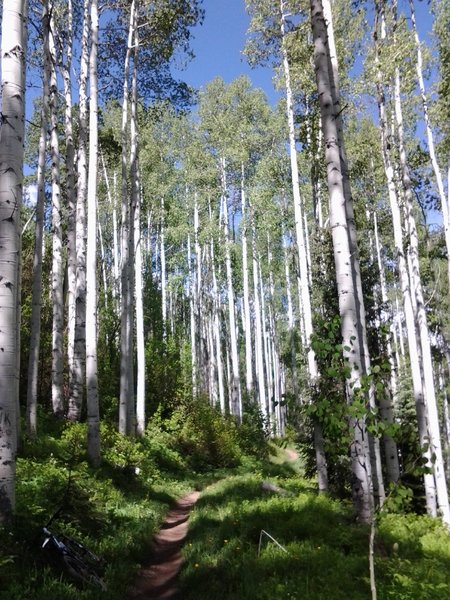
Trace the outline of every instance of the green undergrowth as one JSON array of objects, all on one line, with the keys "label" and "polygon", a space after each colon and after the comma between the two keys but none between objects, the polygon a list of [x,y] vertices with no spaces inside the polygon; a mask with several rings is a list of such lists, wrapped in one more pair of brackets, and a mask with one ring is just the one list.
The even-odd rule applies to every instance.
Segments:
[{"label": "green undergrowth", "polygon": [[[152,537],[174,499],[195,488],[203,491],[191,515],[189,534],[184,550],[186,560],[181,575],[181,597],[186,600],[260,600],[276,598],[319,600],[359,600],[370,598],[368,559],[368,530],[355,522],[350,503],[317,494],[315,482],[304,478],[300,460],[290,461],[282,445],[267,444],[249,422],[241,428],[202,404],[180,406],[168,419],[156,414],[149,424],[144,439],[132,439],[120,436],[112,425],[102,424],[102,464],[97,470],[89,466],[85,454],[86,427],[81,424],[67,424],[47,418],[41,424],[37,441],[24,441],[17,463],[17,510],[14,524],[0,530],[0,600],[124,600],[136,574],[147,558]],[[379,518],[375,547],[378,600],[443,600],[450,597],[450,538],[437,521],[413,515],[383,514]],[[60,507],[62,512],[50,528],[78,539],[106,560],[106,592],[76,584],[60,569],[51,568],[37,542],[39,530]],[[262,489],[270,484],[272,491]]]},{"label": "green undergrowth", "polygon": [[[319,600],[367,600],[371,598],[368,561],[368,529],[356,523],[349,505],[316,493],[314,485],[302,477],[287,463],[250,473],[233,476],[213,484],[204,491],[191,516],[189,534],[184,553],[186,561],[181,578],[183,600],[261,600],[277,598]],[[412,515],[386,514],[380,516],[375,546],[375,563],[378,600],[445,600],[450,598],[450,537],[437,520]],[[282,493],[264,491],[262,484],[266,480],[282,489]]]},{"label": "green undergrowth", "polygon": [[[249,425],[241,431],[232,419],[223,417],[204,402],[180,404],[170,417],[163,419],[158,413],[151,419],[143,439],[130,438],[119,435],[113,425],[101,423],[102,463],[97,470],[89,466],[86,455],[86,425],[81,423],[69,424],[42,413],[36,441],[24,440],[17,461],[17,508],[14,523],[7,528],[0,528],[0,600],[123,600],[139,569],[148,555],[151,539],[175,499],[195,488],[200,489],[219,478],[225,477],[231,468],[245,470],[252,459],[246,458],[249,448],[255,454],[267,455],[266,444],[257,431]],[[106,561],[105,579],[107,592],[75,584],[61,568],[50,568],[46,552],[40,548],[39,532],[58,509],[60,513],[50,530],[76,538]]]}]

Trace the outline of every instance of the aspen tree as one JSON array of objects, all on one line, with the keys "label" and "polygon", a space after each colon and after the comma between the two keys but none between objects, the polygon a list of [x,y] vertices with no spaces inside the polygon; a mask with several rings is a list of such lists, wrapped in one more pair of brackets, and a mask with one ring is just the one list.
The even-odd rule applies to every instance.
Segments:
[{"label": "aspen tree", "polygon": [[[431,456],[428,444],[428,434],[427,411],[425,402],[422,373],[422,368],[419,360],[420,348],[416,333],[411,289],[403,243],[403,235],[398,197],[394,177],[394,171],[388,139],[388,128],[383,80],[379,55],[379,46],[386,38],[386,31],[383,4],[379,1],[376,6],[377,12],[375,39],[375,60],[377,72],[377,98],[379,115],[381,146],[384,168],[387,182],[389,199],[392,217],[395,249],[405,318],[414,397],[419,431],[419,440],[429,467],[431,467]],[[435,484],[433,475],[428,471],[424,476],[424,480],[427,511],[432,516],[436,516]]]},{"label": "aspen tree", "polygon": [[[332,10],[330,0],[322,0],[322,4],[327,37],[329,78],[334,109],[341,167],[343,178],[343,187],[345,199],[345,207],[347,218],[347,232],[349,240],[351,254],[356,258],[351,265],[354,288],[356,292],[356,309],[360,313],[357,326],[363,371],[364,375],[371,375],[371,366],[367,338],[367,333],[362,282],[359,264],[359,257],[352,195],[348,171],[348,163],[343,132],[342,112],[340,102],[339,68],[334,33]],[[384,504],[385,494],[383,479],[379,438],[369,433],[370,456],[372,463],[373,491],[380,505]],[[373,382],[369,382],[368,398],[370,409],[376,411],[375,391]]]},{"label": "aspen tree", "polygon": [[133,356],[130,348],[132,344],[133,332],[132,312],[133,308],[132,296],[133,292],[131,281],[131,273],[132,265],[130,261],[131,248],[132,206],[128,189],[128,161],[127,157],[128,143],[129,78],[130,62],[134,38],[135,18],[135,1],[133,0],[130,9],[127,49],[125,57],[123,81],[123,93],[121,139],[122,153],[121,160],[122,178],[121,189],[122,193],[121,250],[121,323],[120,346],[120,388],[119,411],[119,432],[123,434],[129,434],[132,426],[130,422],[130,405],[134,405],[134,389],[132,373],[133,365]]},{"label": "aspen tree", "polygon": [[[307,255],[303,225],[303,205],[300,193],[295,133],[293,101],[290,77],[290,69],[286,44],[286,33],[284,1],[280,0],[280,20],[282,60],[285,83],[286,99],[286,106],[289,136],[289,148],[293,197],[294,201],[295,227],[299,266],[298,273],[298,284],[300,319],[300,328],[304,335],[304,344],[307,348],[308,373],[313,384],[318,376],[317,364],[315,354],[310,342],[313,331],[311,303],[308,272]],[[315,438],[315,449],[317,460],[318,483],[320,491],[326,491],[328,487],[328,478],[324,448],[322,443],[323,437],[320,425],[317,421],[314,425],[316,431]]]},{"label": "aspen tree", "polygon": [[20,254],[20,212],[22,199],[24,122],[26,33],[25,24],[27,4],[24,0],[4,0],[2,11],[1,50],[1,76],[2,116],[0,156],[0,305],[2,324],[0,335],[0,345],[2,349],[2,359],[0,363],[0,524],[10,521],[15,508],[15,490],[17,434],[16,422],[19,417],[17,410],[18,403],[17,366],[19,361],[17,330],[18,315],[17,311],[19,283],[18,279]]},{"label": "aspen tree", "polygon": [[58,90],[56,70],[55,23],[53,12],[54,6],[50,5],[49,53],[50,73],[49,100],[50,118],[51,173],[52,219],[52,300],[53,312],[52,335],[52,398],[53,412],[57,415],[62,415],[64,411],[63,384],[63,356],[64,348],[63,344],[64,326],[63,277],[63,250],[60,175],[60,161],[57,106]]},{"label": "aspen tree", "polygon": [[76,259],[75,322],[74,353],[72,366],[69,362],[69,389],[68,420],[80,420],[84,394],[86,350],[86,225],[87,172],[88,112],[87,93],[87,86],[89,58],[90,4],[89,0],[84,0],[79,83],[79,118],[77,172],[76,231]]},{"label": "aspen tree", "polygon": [[37,401],[39,358],[41,331],[42,280],[43,241],[44,225],[45,195],[45,167],[47,135],[50,69],[49,59],[48,40],[50,26],[49,21],[48,5],[45,1],[43,9],[42,24],[43,46],[44,50],[43,57],[44,63],[40,134],[39,141],[37,180],[37,193],[34,254],[33,263],[32,310],[30,328],[30,349],[28,363],[27,398],[27,433],[33,437],[37,434]]},{"label": "aspen tree", "polygon": [[417,78],[419,85],[427,137],[429,158],[435,175],[437,189],[440,201],[443,218],[444,235],[447,251],[447,264],[448,290],[450,295],[450,214],[449,197],[445,193],[442,175],[436,154],[433,131],[431,125],[429,116],[428,103],[423,73],[423,62],[421,45],[419,35],[417,30],[414,5],[414,0],[409,0],[412,27],[416,48],[416,68]]},{"label": "aspen tree", "polygon": [[[358,259],[351,251],[348,235],[348,229],[343,180],[346,174],[342,172],[336,120],[328,68],[329,54],[327,43],[327,34],[321,0],[311,0],[311,15],[314,49],[314,61],[321,114],[327,169],[327,179],[330,198],[329,206],[337,284],[343,346],[343,355],[349,369],[349,377],[346,381],[347,394],[349,403],[358,405],[358,396],[362,394],[361,385],[361,376],[364,366],[361,362],[358,331],[361,315],[357,308],[357,291],[353,283],[352,262]],[[350,451],[353,479],[352,485],[355,508],[361,522],[371,522],[373,513],[373,489],[368,439],[364,414],[357,413],[350,418],[352,433],[352,441]],[[364,404],[359,411],[364,410]]]},{"label": "aspen tree", "polygon": [[450,510],[443,458],[436,398],[430,340],[421,279],[419,261],[418,237],[415,219],[413,214],[412,187],[407,160],[404,140],[402,111],[400,93],[400,75],[398,66],[395,71],[395,93],[394,97],[401,172],[401,176],[404,193],[405,209],[405,218],[409,240],[409,255],[411,262],[410,279],[412,283],[416,302],[416,318],[421,350],[425,399],[428,416],[428,430],[430,447],[433,458],[433,470],[435,481],[438,508],[444,522],[450,528]]},{"label": "aspen tree", "polygon": [[73,109],[71,76],[73,48],[73,9],[72,0],[69,0],[67,6],[67,27],[63,34],[56,32],[62,52],[59,68],[62,76],[64,88],[64,119],[66,144],[65,155],[66,179],[65,183],[67,202],[67,277],[68,281],[67,340],[67,357],[69,372],[73,370],[76,314],[76,269],[77,265],[76,250],[76,198],[75,175],[75,151],[72,114]]},{"label": "aspen tree", "polygon": [[89,64],[89,87],[90,91],[89,104],[89,156],[87,206],[87,244],[86,267],[86,380],[87,420],[88,431],[87,452],[89,460],[93,466],[98,466],[100,462],[100,424],[98,390],[97,341],[97,277],[96,273],[97,235],[97,221],[96,208],[98,157],[98,118],[97,63],[98,41],[98,13],[97,0],[91,0],[91,44]]},{"label": "aspen tree", "polygon": [[220,161],[221,189],[221,194],[223,210],[222,214],[223,220],[223,231],[225,247],[226,276],[227,282],[228,304],[229,327],[231,360],[230,402],[230,413],[239,419],[242,419],[242,406],[240,382],[239,367],[239,362],[236,329],[235,304],[235,298],[232,273],[229,221],[228,192],[226,176],[226,162],[223,157]]}]

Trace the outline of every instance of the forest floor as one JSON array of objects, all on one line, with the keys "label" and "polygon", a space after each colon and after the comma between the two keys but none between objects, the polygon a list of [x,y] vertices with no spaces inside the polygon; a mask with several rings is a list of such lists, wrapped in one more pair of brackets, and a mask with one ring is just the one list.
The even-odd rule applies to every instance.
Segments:
[{"label": "forest floor", "polygon": [[193,491],[178,500],[166,516],[159,532],[154,536],[148,558],[144,561],[144,565],[129,596],[129,600],[173,600],[178,596],[177,578],[182,562],[181,550],[187,534],[189,513],[201,494],[197,491]]},{"label": "forest floor", "polygon": [[[190,513],[200,496],[200,492],[192,491],[176,501],[175,505],[166,516],[160,530],[153,538],[148,558],[143,561],[143,566],[133,587],[128,596],[128,600],[175,600],[179,595],[177,580],[183,561],[181,550],[185,542],[188,531],[188,522]],[[284,448],[285,460],[289,462],[296,461],[299,457],[298,453],[290,448]]]}]

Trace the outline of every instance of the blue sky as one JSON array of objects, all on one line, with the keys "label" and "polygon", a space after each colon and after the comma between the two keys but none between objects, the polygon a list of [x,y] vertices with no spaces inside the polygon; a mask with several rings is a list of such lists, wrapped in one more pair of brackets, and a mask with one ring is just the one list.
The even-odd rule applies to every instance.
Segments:
[{"label": "blue sky", "polygon": [[[205,10],[205,18],[203,24],[194,29],[191,45],[195,54],[194,60],[189,63],[186,69],[179,73],[180,77],[195,88],[200,88],[217,76],[221,76],[227,84],[242,74],[249,76],[255,86],[263,89],[271,102],[275,103],[280,96],[274,89],[272,82],[272,71],[269,67],[263,68],[250,69],[242,52],[246,41],[246,34],[249,24],[249,18],[245,10],[245,0],[203,0],[203,6]],[[422,41],[427,39],[432,25],[432,20],[427,1],[423,0],[415,0],[416,19]],[[399,9],[409,14],[408,0],[399,0]]]},{"label": "blue sky", "polygon": [[204,0],[205,18],[202,26],[196,27],[191,45],[196,57],[179,76],[195,88],[200,88],[217,76],[221,76],[227,84],[241,75],[246,75],[250,77],[254,85],[264,90],[270,101],[275,102],[279,96],[275,91],[272,84],[272,72],[270,68],[262,68],[250,69],[242,52],[245,44],[246,32],[249,25],[249,18],[246,13],[244,0]]}]

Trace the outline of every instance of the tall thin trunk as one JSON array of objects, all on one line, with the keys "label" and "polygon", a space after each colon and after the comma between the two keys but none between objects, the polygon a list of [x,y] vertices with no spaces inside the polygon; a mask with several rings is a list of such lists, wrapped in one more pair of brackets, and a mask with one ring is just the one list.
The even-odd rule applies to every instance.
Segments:
[{"label": "tall thin trunk", "polygon": [[[311,303],[309,288],[309,283],[307,255],[303,225],[303,212],[302,199],[300,193],[295,134],[293,100],[290,78],[290,71],[287,50],[285,40],[285,25],[284,2],[280,0],[282,46],[283,66],[285,81],[288,127],[292,186],[294,203],[295,226],[298,254],[299,301],[300,321],[302,321],[307,351],[308,371],[312,385],[316,381],[318,374],[317,364],[315,354],[310,342],[313,331]],[[323,439],[322,435],[314,437],[319,490],[325,492],[328,488],[328,478],[323,444],[320,448],[316,443]],[[320,428],[319,424],[315,422],[315,428]]]},{"label": "tall thin trunk", "polygon": [[255,327],[255,349],[256,371],[256,376],[258,399],[260,409],[264,418],[267,420],[268,416],[266,390],[266,382],[264,364],[264,341],[262,323],[262,306],[260,296],[259,269],[256,242],[256,232],[254,223],[252,223],[252,249],[253,271],[253,299]]},{"label": "tall thin trunk", "polygon": [[449,200],[445,193],[442,175],[438,162],[435,150],[434,137],[430,122],[428,108],[428,104],[423,74],[423,62],[421,46],[416,24],[414,5],[414,0],[409,0],[412,27],[416,46],[416,53],[417,57],[416,64],[416,71],[421,97],[425,123],[430,161],[435,175],[437,188],[440,201],[443,218],[444,235],[447,249],[447,264],[448,290],[450,295],[450,209]]},{"label": "tall thin trunk", "polygon": [[98,153],[98,110],[97,77],[98,27],[98,15],[97,0],[91,0],[91,44],[89,74],[90,97],[89,106],[89,166],[88,171],[87,220],[86,297],[86,387],[87,409],[87,453],[90,463],[94,466],[98,466],[100,462],[100,423],[98,389],[97,347],[97,286],[96,263],[97,245],[96,241],[97,229],[96,201],[97,189]]},{"label": "tall thin trunk", "polygon": [[131,105],[131,144],[130,171],[134,211],[134,273],[136,316],[136,340],[137,364],[136,411],[136,431],[139,436],[143,436],[145,432],[145,378],[146,374],[145,359],[144,325],[143,302],[142,259],[141,205],[141,191],[139,159],[138,114],[137,76],[139,43],[138,28],[134,29],[134,57]]},{"label": "tall thin trunk", "polygon": [[225,255],[228,297],[229,329],[230,341],[231,359],[232,379],[230,383],[230,397],[231,403],[230,410],[231,414],[239,419],[242,419],[242,407],[239,370],[239,362],[236,331],[235,308],[235,303],[232,272],[229,224],[228,213],[226,172],[225,159],[222,159],[220,165],[222,191],[223,213],[223,227],[225,247]]},{"label": "tall thin trunk", "polygon": [[[328,54],[328,71],[333,103],[341,169],[343,176],[343,188],[345,200],[345,208],[347,219],[347,232],[351,254],[356,258],[351,264],[353,281],[355,292],[356,309],[359,313],[358,326],[359,345],[362,363],[365,375],[371,375],[371,365],[367,337],[364,300],[362,285],[362,279],[359,264],[359,255],[352,193],[350,183],[347,157],[343,129],[342,113],[340,104],[339,73],[337,53],[334,36],[334,31],[331,5],[330,0],[322,0],[323,13],[326,30]],[[385,492],[382,473],[380,442],[379,438],[369,433],[369,442],[372,465],[373,486],[374,494],[381,506],[385,500]],[[375,390],[374,383],[369,381],[368,402],[372,410],[376,410]]]},{"label": "tall thin trunk", "polygon": [[76,309],[76,269],[77,265],[76,250],[76,199],[75,176],[75,151],[73,133],[71,72],[72,64],[73,28],[73,11],[72,0],[68,0],[67,26],[68,38],[65,50],[65,59],[61,60],[60,70],[63,77],[65,105],[64,115],[66,146],[65,159],[66,173],[67,219],[67,276],[68,280],[67,343],[67,357],[69,372],[73,370],[75,335]]},{"label": "tall thin trunk", "polygon": [[42,20],[42,27],[44,46],[44,66],[40,132],[38,158],[36,218],[35,229],[35,242],[33,264],[32,297],[32,310],[30,328],[30,349],[28,367],[27,398],[27,433],[34,438],[37,432],[37,401],[39,361],[41,330],[42,277],[43,241],[45,198],[45,168],[47,133],[50,70],[48,45],[49,27],[48,6],[45,2]]},{"label": "tall thin trunk", "polygon": [[127,160],[128,138],[129,82],[129,68],[134,37],[135,11],[135,4],[133,0],[130,9],[130,16],[127,47],[124,66],[123,95],[121,134],[121,142],[122,150],[121,159],[122,181],[121,185],[122,199],[121,273],[121,324],[120,347],[120,388],[119,411],[119,433],[128,434],[131,428],[130,417],[130,405],[133,401],[134,393],[132,381],[133,358],[130,348],[132,337],[132,302],[131,297],[133,292],[131,284],[130,241],[132,221],[130,196],[128,186],[128,164]]},{"label": "tall thin trunk", "polygon": [[198,364],[197,363],[196,321],[195,308],[195,302],[194,298],[195,294],[195,284],[193,276],[192,261],[191,244],[190,235],[188,235],[187,246],[188,275],[189,279],[189,297],[190,319],[191,356],[191,365],[192,391],[193,397],[196,397],[198,392],[197,387]]},{"label": "tall thin trunk", "polygon": [[247,201],[245,191],[245,174],[244,165],[242,162],[241,167],[241,234],[242,256],[243,297],[243,319],[245,340],[246,385],[247,393],[250,399],[252,399],[253,385],[253,367],[252,344],[251,319],[250,311],[249,292],[248,252],[247,243]]},{"label": "tall thin trunk", "polygon": [[[390,427],[394,422],[394,418],[392,404],[392,399],[395,397],[397,389],[396,370],[390,336],[388,336],[386,342],[386,350],[388,357],[390,368],[390,393],[382,394],[379,400],[382,421]],[[395,441],[390,434],[384,433],[383,437],[386,465],[386,469],[389,481],[396,483],[400,476],[397,446]],[[386,287],[385,271],[381,253],[381,245],[379,239],[377,217],[375,210],[373,215],[376,253],[380,280],[381,298],[383,305],[387,305],[388,299]]]},{"label": "tall thin trunk", "polygon": [[[215,265],[215,259],[214,240],[211,235],[210,246],[212,280],[212,291],[213,313],[213,323],[215,350],[217,366],[217,376],[220,408],[223,415],[225,413],[225,398],[223,370],[222,345],[220,331],[220,296],[218,288]],[[212,223],[212,214],[210,202],[208,198],[209,218]]]},{"label": "tall thin trunk", "polygon": [[[366,366],[362,364],[361,352],[359,345],[359,334],[361,315],[357,307],[357,291],[353,283],[353,274],[352,263],[358,259],[351,251],[349,240],[343,181],[345,175],[342,171],[335,114],[328,68],[329,56],[327,45],[327,32],[320,0],[311,0],[311,14],[314,45],[314,61],[325,145],[325,156],[327,168],[327,178],[330,200],[330,225],[332,232],[336,277],[339,299],[339,309],[341,320],[341,330],[343,342],[343,355],[350,368],[350,376],[347,380],[347,391],[348,401],[352,404],[361,391],[361,374]],[[350,420],[353,438],[350,450],[353,478],[353,498],[358,517],[364,522],[371,522],[373,511],[373,491],[369,447],[364,415],[354,415]]]},{"label": "tall thin trunk", "polygon": [[[419,360],[420,348],[416,333],[410,284],[406,260],[403,245],[403,235],[400,210],[394,178],[394,173],[388,141],[388,131],[382,73],[378,57],[378,45],[376,42],[377,88],[377,98],[379,114],[381,146],[384,168],[387,182],[389,199],[392,217],[394,240],[405,318],[412,379],[419,433],[419,440],[429,467],[431,467],[431,456],[428,446],[428,418],[424,395],[423,383],[422,366]],[[431,516],[436,516],[436,506],[434,478],[431,472],[424,473],[424,481],[427,510]],[[383,10],[382,5],[377,3],[377,29],[380,28],[380,40],[384,40],[386,36]]]},{"label": "tall thin trunk", "polygon": [[74,354],[72,368],[69,369],[69,389],[68,418],[75,421],[80,419],[84,393],[86,348],[86,208],[87,186],[87,118],[88,114],[87,93],[87,83],[89,56],[89,41],[90,19],[89,11],[90,5],[89,0],[84,0],[84,7],[79,81],[79,130],[78,139],[76,228],[76,277],[75,308],[76,312],[75,323]]},{"label": "tall thin trunk", "polygon": [[0,174],[0,300],[1,312],[0,345],[3,350],[0,365],[0,523],[6,523],[11,520],[15,507],[15,487],[17,436],[18,377],[19,343],[17,335],[17,328],[19,317],[17,310],[19,289],[18,270],[20,259],[20,213],[22,198],[25,82],[26,24],[27,4],[25,0],[4,0],[3,4],[1,37],[2,111],[2,119],[0,153],[0,163],[2,167]]},{"label": "tall thin trunk", "polygon": [[450,510],[440,435],[439,421],[433,373],[430,338],[428,328],[419,264],[418,235],[413,210],[412,186],[407,161],[403,131],[403,123],[400,93],[400,73],[397,67],[395,77],[395,113],[396,117],[402,182],[405,196],[406,223],[409,237],[409,252],[411,257],[412,275],[411,279],[413,284],[417,307],[417,323],[419,331],[420,343],[422,354],[425,398],[428,415],[428,424],[429,442],[433,458],[433,470],[435,479],[438,508],[444,522],[450,527]]},{"label": "tall thin trunk", "polygon": [[165,208],[164,199],[162,196],[161,201],[160,235],[160,262],[161,294],[162,316],[163,338],[166,339],[167,331],[167,283],[165,249]]},{"label": "tall thin trunk", "polygon": [[50,20],[49,45],[50,79],[49,102],[51,130],[50,136],[51,150],[52,208],[52,298],[53,313],[52,336],[52,402],[54,415],[62,415],[64,411],[63,384],[64,316],[63,283],[64,278],[63,267],[63,242],[60,181],[60,163],[57,104],[58,92],[56,70],[56,53],[54,33],[55,24],[52,16]]}]

